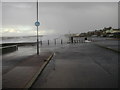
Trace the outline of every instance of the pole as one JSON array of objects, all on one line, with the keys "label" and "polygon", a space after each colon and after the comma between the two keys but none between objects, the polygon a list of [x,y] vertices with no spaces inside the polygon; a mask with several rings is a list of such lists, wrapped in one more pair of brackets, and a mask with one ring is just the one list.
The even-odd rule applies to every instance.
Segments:
[{"label": "pole", "polygon": [[[37,27],[37,55],[39,55],[39,44],[38,31],[38,25]],[[37,1],[37,23],[38,21],[38,0]]]}]

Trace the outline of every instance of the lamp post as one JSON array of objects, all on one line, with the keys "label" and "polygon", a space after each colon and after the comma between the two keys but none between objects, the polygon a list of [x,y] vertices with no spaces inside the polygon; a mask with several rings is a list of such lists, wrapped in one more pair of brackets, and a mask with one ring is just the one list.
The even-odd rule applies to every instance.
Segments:
[{"label": "lamp post", "polygon": [[37,21],[35,22],[35,26],[37,26],[37,55],[39,55],[39,44],[38,31],[38,27],[40,24],[40,22],[38,20],[38,0],[37,1]]}]

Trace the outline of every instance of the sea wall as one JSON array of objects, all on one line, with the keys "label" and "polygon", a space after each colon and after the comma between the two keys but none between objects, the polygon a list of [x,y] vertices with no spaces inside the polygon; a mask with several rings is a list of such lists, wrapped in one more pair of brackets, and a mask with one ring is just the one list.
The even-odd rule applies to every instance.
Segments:
[{"label": "sea wall", "polygon": [[1,54],[4,54],[12,52],[18,50],[18,46],[16,45],[12,45],[8,46],[0,47],[0,50]]}]

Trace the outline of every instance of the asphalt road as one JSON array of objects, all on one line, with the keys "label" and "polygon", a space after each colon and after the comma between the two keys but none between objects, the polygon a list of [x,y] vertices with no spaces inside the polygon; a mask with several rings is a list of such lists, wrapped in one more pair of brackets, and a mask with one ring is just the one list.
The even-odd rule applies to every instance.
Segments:
[{"label": "asphalt road", "polygon": [[40,75],[32,87],[33,88],[117,88],[118,86],[118,53],[102,48],[95,45],[91,43],[80,43],[82,44],[69,45],[56,49],[54,58],[52,59],[43,72],[42,75]]}]

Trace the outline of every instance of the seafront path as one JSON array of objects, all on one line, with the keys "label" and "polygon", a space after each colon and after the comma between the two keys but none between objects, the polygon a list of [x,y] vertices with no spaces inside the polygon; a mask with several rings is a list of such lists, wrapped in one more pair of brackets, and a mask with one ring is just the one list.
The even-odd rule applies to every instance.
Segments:
[{"label": "seafront path", "polygon": [[[5,54],[4,54],[0,57],[2,57],[2,88],[30,88],[31,86],[34,82],[40,73],[42,73],[42,72],[51,59],[54,55],[54,52],[53,51],[61,46],[57,45],[57,46],[52,45],[48,47],[48,44],[47,47],[45,45],[40,47],[40,54],[38,55],[36,55],[36,46],[32,46],[28,45],[30,46],[22,46],[18,47],[18,51],[13,52]],[[65,45],[62,45],[62,47],[65,47]]]},{"label": "seafront path", "polygon": [[[71,44],[68,46],[64,47],[60,49],[55,52],[55,55],[47,67],[46,67],[41,76],[39,76],[37,80],[32,87],[33,88],[118,88],[118,59],[119,53],[116,51],[113,50],[117,47],[118,47],[118,41],[113,41],[115,40],[109,41],[111,40],[104,40],[106,41],[96,42],[92,43],[94,42],[75,44]],[[106,44],[102,44],[105,42],[106,42]],[[109,47],[110,46],[112,47]],[[111,49],[108,49],[109,48]]]},{"label": "seafront path", "polygon": [[[117,40],[114,44],[113,46],[113,42],[107,40],[108,42],[112,42],[106,45],[101,42],[91,42],[85,43],[69,44],[54,46],[45,47],[47,46],[42,46],[40,50],[40,56],[36,55],[36,48],[35,46],[27,47],[19,47],[18,51],[9,54],[3,55],[3,73],[2,78],[3,76],[2,84],[3,88],[54,88],[117,88],[118,86],[118,56],[119,52],[115,51],[118,45]],[[105,49],[107,48],[105,47],[110,48],[109,45],[113,47],[110,49]],[[115,50],[111,50],[111,49],[115,49]]]}]

